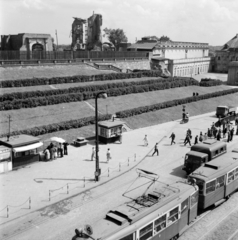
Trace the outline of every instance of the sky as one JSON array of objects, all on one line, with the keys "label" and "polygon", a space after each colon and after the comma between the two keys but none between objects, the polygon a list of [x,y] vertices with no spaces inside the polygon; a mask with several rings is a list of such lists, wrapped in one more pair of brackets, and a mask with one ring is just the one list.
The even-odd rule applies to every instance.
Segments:
[{"label": "sky", "polygon": [[57,30],[59,44],[71,44],[71,39],[70,34],[73,17],[77,17],[85,19],[91,16],[94,12],[102,15],[103,21],[102,29],[107,28],[105,27],[114,29],[119,28],[124,30],[129,42],[133,43],[142,37],[154,35],[158,37],[165,35],[174,41],[197,42],[207,43],[214,46],[223,45],[238,33],[238,0],[0,0],[0,35],[16,34],[21,33],[42,33],[49,34],[56,39],[55,32]]}]

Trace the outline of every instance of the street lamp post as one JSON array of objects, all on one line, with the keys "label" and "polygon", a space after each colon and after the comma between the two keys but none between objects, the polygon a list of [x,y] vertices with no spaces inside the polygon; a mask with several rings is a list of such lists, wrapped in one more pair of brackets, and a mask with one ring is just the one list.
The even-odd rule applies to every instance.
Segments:
[{"label": "street lamp post", "polygon": [[99,145],[98,136],[98,111],[97,100],[100,94],[101,96],[101,93],[103,98],[107,98],[107,96],[106,92],[100,92],[96,94],[95,101],[95,126],[96,142],[96,159],[95,163],[96,161],[95,177],[95,181],[99,181],[99,177],[101,173],[101,169],[99,167],[99,158],[98,154],[99,150],[98,143]]}]

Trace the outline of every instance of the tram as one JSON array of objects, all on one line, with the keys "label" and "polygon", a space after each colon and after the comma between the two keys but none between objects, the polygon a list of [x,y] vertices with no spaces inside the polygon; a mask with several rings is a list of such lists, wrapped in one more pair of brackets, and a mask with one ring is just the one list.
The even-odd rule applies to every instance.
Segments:
[{"label": "tram", "polygon": [[206,209],[208,207],[212,205],[218,205],[225,201],[228,197],[238,189],[238,148],[236,148],[226,154],[219,157],[199,168],[189,175],[188,180],[195,180],[199,188],[199,202],[198,207],[202,209]]},{"label": "tram", "polygon": [[[111,210],[101,219],[92,226],[92,231],[91,239],[104,240],[164,240],[177,239],[182,232],[186,230],[187,226],[196,218],[198,206],[198,186],[190,184],[185,180],[182,182],[178,182],[171,184],[166,184],[159,181],[152,176],[158,175],[141,169],[140,169],[138,170],[141,179],[147,179],[146,183],[140,183],[146,191],[142,191],[138,185],[132,190],[128,191],[124,196],[130,198],[125,203]],[[143,194],[137,194],[142,192]]]}]

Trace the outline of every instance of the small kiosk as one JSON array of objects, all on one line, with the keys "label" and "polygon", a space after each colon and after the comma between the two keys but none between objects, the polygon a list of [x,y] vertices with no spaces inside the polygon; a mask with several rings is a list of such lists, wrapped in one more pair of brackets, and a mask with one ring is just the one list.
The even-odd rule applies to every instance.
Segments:
[{"label": "small kiosk", "polygon": [[11,148],[6,147],[1,145],[0,148],[0,173],[7,172],[12,170],[12,163],[11,152]]},{"label": "small kiosk", "polygon": [[122,129],[124,122],[120,121],[114,121],[111,120],[107,121],[103,121],[98,123],[98,137],[99,141],[107,144],[108,143],[116,142],[116,141],[120,140],[121,135],[122,133]]},{"label": "small kiosk", "polygon": [[0,139],[0,145],[10,148],[12,159],[12,169],[24,165],[39,161],[40,157],[39,156],[38,148],[42,146],[44,144],[39,140],[41,139],[28,135],[19,135],[15,136],[11,136],[8,140],[8,138],[4,138]]}]

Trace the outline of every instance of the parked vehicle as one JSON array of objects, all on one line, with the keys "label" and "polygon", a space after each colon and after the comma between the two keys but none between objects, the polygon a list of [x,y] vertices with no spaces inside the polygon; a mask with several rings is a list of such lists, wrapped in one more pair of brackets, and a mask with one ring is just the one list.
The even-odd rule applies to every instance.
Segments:
[{"label": "parked vehicle", "polygon": [[229,153],[225,154],[214,160],[200,167],[189,175],[189,179],[195,181],[199,188],[199,199],[198,208],[204,209],[212,205],[218,205],[225,201],[234,192],[238,189],[238,149],[235,149]]},{"label": "parked vehicle", "polygon": [[188,175],[194,171],[201,166],[219,156],[227,152],[227,144],[224,142],[217,141],[214,139],[209,139],[201,143],[192,146],[190,151],[185,155],[184,165],[183,169]]},{"label": "parked vehicle", "polygon": [[218,106],[216,110],[216,115],[219,119],[220,116],[222,118],[230,115],[234,115],[238,113],[238,107],[232,106]]}]

